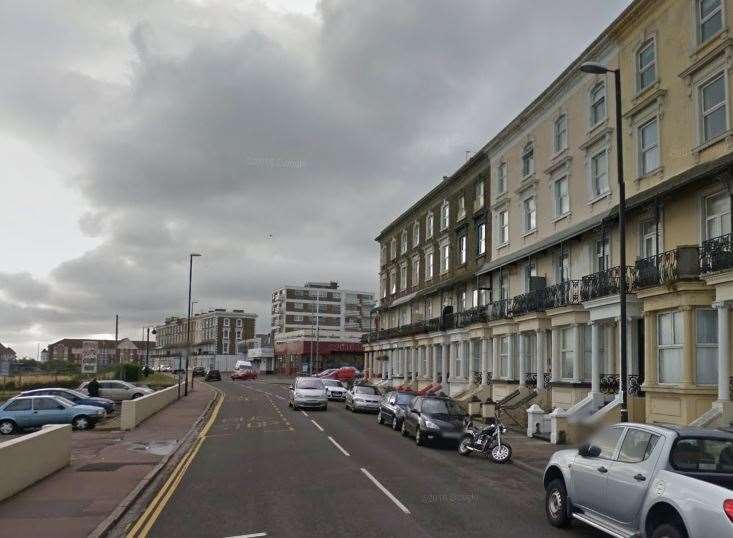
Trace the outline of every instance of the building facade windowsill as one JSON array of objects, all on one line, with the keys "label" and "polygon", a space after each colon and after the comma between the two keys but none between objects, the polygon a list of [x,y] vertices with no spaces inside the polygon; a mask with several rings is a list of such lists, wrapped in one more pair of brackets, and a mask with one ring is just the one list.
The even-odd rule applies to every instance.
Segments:
[{"label": "building facade windowsill", "polygon": [[664,166],[660,166],[655,169],[642,175],[639,175],[636,179],[637,182],[640,182],[644,180],[649,179],[656,176],[660,176],[663,174]]},{"label": "building facade windowsill", "polygon": [[611,195],[611,191],[610,190],[595,196],[588,201],[588,205],[593,205],[598,202],[609,197]]},{"label": "building facade windowsill", "polygon": [[537,229],[536,227],[532,229],[525,231],[522,235],[523,238],[533,235],[537,233]]},{"label": "building facade windowsill", "polygon": [[567,212],[554,218],[553,218],[552,222],[555,223],[556,223],[564,219],[569,218],[572,214],[571,210]]},{"label": "building facade windowsill", "polygon": [[724,132],[708,141],[705,142],[692,149],[693,154],[698,154],[711,147],[719,143],[724,141],[733,135],[733,130],[729,129]]},{"label": "building facade windowsill", "polygon": [[496,250],[502,250],[510,246],[510,242],[506,242],[504,243],[499,244],[496,246]]}]

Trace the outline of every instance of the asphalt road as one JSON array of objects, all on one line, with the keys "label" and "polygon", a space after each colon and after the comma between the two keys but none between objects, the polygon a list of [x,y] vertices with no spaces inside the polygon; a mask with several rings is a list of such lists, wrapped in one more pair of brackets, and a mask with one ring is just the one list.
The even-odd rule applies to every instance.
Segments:
[{"label": "asphalt road", "polygon": [[150,531],[150,537],[236,537],[250,536],[296,537],[345,536],[361,537],[492,536],[603,536],[595,530],[577,523],[568,531],[555,530],[545,521],[541,480],[512,465],[496,465],[481,457],[459,457],[454,447],[419,447],[387,426],[377,425],[374,414],[354,414],[345,410],[342,403],[330,402],[328,411],[293,411],[287,407],[288,387],[260,381],[222,382],[214,384],[227,394],[218,416],[190,467]]}]

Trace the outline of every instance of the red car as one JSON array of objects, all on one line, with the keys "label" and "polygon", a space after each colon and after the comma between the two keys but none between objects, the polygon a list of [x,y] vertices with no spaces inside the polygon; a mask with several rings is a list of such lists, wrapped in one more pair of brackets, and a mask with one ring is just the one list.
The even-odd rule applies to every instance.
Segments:
[{"label": "red car", "polygon": [[314,375],[314,377],[317,377],[322,378],[327,377],[331,374],[335,372],[337,369],[336,369],[330,368],[332,369],[327,369],[320,372]]},{"label": "red car", "polygon": [[245,369],[240,370],[236,370],[232,372],[231,376],[231,380],[238,380],[257,379],[257,372],[253,370]]},{"label": "red car", "polygon": [[326,375],[322,376],[323,378],[334,379],[341,381],[349,381],[357,377],[360,373],[356,368],[352,367],[341,367]]}]

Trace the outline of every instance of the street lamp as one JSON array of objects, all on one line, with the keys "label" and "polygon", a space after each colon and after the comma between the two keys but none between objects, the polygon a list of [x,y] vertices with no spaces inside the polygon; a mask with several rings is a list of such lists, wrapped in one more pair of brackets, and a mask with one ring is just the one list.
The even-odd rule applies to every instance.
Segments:
[{"label": "street lamp", "polygon": [[188,298],[188,314],[186,332],[186,353],[185,370],[184,374],[185,383],[184,396],[187,396],[188,392],[188,372],[189,366],[190,344],[190,333],[191,311],[191,298],[192,276],[192,270],[193,258],[202,256],[198,253],[191,253],[189,256],[189,275]]},{"label": "street lamp", "polygon": [[581,72],[591,74],[605,74],[610,73],[614,74],[615,92],[615,116],[617,159],[617,170],[619,193],[619,225],[620,269],[621,277],[619,283],[620,317],[621,318],[620,337],[621,354],[620,379],[619,389],[622,396],[622,404],[620,412],[622,422],[628,421],[627,370],[627,318],[626,313],[627,307],[626,256],[625,245],[626,241],[625,230],[625,215],[626,207],[623,159],[622,132],[621,89],[621,76],[620,69],[612,69],[599,63],[587,62],[580,66]]}]

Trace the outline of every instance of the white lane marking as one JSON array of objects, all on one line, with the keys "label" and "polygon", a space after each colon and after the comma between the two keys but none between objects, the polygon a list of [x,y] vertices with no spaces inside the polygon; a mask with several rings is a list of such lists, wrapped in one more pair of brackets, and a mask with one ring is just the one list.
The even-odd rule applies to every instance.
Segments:
[{"label": "white lane marking", "polygon": [[255,538],[267,536],[267,533],[263,532],[259,533],[255,533],[243,535],[233,536],[227,538]]},{"label": "white lane marking", "polygon": [[364,468],[361,468],[361,470],[376,486],[406,514],[410,514],[410,511],[390,492],[372,475]]},{"label": "white lane marking", "polygon": [[324,430],[315,420],[311,419],[311,421],[322,433]]},{"label": "white lane marking", "polygon": [[305,411],[301,410],[301,413],[307,417],[309,416]]},{"label": "white lane marking", "polygon": [[280,400],[285,400],[285,397],[281,396],[276,394],[277,395],[273,395],[277,398],[282,399]]},{"label": "white lane marking", "polygon": [[328,438],[342,453],[346,456],[350,456],[349,452],[348,452],[338,443],[330,436]]}]

